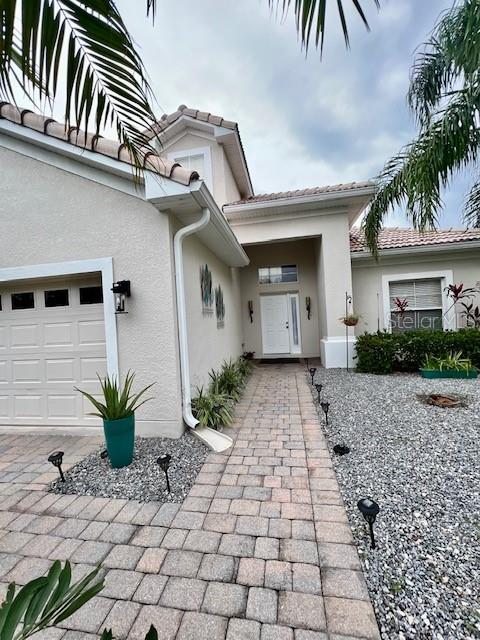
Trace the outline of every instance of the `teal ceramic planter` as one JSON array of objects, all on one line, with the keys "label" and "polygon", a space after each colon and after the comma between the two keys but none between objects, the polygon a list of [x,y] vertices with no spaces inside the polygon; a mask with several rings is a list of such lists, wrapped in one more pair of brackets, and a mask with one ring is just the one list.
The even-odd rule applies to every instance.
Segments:
[{"label": "teal ceramic planter", "polygon": [[473,379],[477,378],[478,370],[472,367],[468,372],[463,370],[446,370],[442,371],[438,370],[420,369],[421,377],[431,379],[440,378]]},{"label": "teal ceramic planter", "polygon": [[107,450],[112,468],[120,468],[128,465],[132,462],[134,449],[135,435],[135,417],[132,413],[130,416],[116,420],[104,420],[104,431]]}]

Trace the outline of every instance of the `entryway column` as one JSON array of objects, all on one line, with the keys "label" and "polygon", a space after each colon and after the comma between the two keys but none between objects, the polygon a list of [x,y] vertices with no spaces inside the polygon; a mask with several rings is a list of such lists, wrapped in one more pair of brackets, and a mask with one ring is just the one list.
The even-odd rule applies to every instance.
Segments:
[{"label": "entryway column", "polygon": [[[328,368],[346,367],[346,337],[345,326],[339,319],[345,315],[345,293],[352,294],[352,281],[348,219],[343,215],[333,215],[325,218],[322,230],[322,236],[317,239],[316,246],[318,296],[319,300],[320,342],[320,350],[323,365]],[[349,329],[349,366],[353,366],[354,345],[355,341],[353,330]]]}]

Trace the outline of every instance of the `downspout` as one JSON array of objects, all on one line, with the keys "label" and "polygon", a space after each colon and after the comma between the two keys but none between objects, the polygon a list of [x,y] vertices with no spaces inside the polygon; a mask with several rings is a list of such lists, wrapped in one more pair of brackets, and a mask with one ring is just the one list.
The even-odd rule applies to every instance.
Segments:
[{"label": "downspout", "polygon": [[191,406],[191,391],[187,325],[185,291],[184,273],[183,254],[183,240],[187,237],[199,231],[209,224],[210,220],[210,210],[204,207],[201,218],[194,223],[180,229],[174,236],[174,252],[176,284],[177,312],[179,339],[180,365],[181,373],[182,399],[182,406],[183,418],[187,426],[194,429],[199,423],[197,419],[193,416]]}]

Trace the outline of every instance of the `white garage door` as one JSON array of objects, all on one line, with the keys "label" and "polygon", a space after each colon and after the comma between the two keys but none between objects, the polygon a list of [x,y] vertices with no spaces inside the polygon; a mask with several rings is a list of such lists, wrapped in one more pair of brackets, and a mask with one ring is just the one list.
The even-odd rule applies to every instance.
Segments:
[{"label": "white garage door", "polygon": [[105,331],[101,282],[100,276],[86,276],[61,280],[56,278],[0,285],[0,425],[81,426],[98,424],[98,419],[87,415],[92,409],[90,404],[75,390],[75,386],[97,394],[99,387],[96,374],[106,375]]}]

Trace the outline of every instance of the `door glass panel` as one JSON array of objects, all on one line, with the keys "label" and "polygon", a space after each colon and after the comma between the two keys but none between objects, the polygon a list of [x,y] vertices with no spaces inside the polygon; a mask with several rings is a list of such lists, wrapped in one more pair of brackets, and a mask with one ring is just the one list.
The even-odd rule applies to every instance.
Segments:
[{"label": "door glass panel", "polygon": [[49,290],[44,292],[45,305],[48,309],[50,307],[69,306],[69,294],[68,289],[62,289],[58,290]]},{"label": "door glass panel", "polygon": [[79,289],[80,297],[80,305],[91,304],[99,304],[103,303],[103,293],[102,286],[90,286],[88,287],[82,287]]},{"label": "door glass panel", "polygon": [[291,301],[292,323],[292,338],[294,346],[298,346],[299,342],[298,329],[297,306],[297,301],[296,297],[291,297]]},{"label": "door glass panel", "polygon": [[24,293],[15,293],[11,294],[11,300],[12,310],[30,309],[34,307],[34,292],[26,292]]}]

